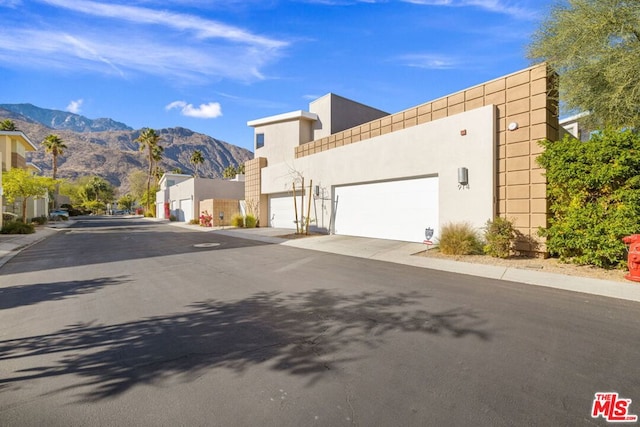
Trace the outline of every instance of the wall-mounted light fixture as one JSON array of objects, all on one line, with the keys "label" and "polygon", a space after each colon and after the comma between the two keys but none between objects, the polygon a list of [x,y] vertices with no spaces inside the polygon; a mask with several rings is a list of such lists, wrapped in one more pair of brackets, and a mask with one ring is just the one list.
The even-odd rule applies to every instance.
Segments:
[{"label": "wall-mounted light fixture", "polygon": [[467,131],[466,129],[462,129],[461,131],[460,129],[460,134],[461,136],[465,136],[467,135]]},{"label": "wall-mounted light fixture", "polygon": [[458,169],[458,184],[464,186],[468,185],[468,169],[465,167],[461,167],[459,168]]},{"label": "wall-mounted light fixture", "polygon": [[508,130],[510,131],[514,131],[518,129],[519,128],[519,124],[516,122],[512,122],[508,124]]},{"label": "wall-mounted light fixture", "polygon": [[314,189],[315,196],[318,197],[320,194],[320,189],[319,185],[316,185]]}]

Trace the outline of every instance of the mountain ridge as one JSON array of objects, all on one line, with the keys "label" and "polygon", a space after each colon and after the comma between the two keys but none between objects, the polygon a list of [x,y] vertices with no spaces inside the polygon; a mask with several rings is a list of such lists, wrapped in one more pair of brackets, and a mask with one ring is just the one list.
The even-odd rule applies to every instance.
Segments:
[{"label": "mountain ridge", "polygon": [[[0,120],[9,119],[39,148],[36,152],[27,152],[27,160],[42,169],[44,175],[50,175],[52,170],[52,158],[40,144],[46,136],[53,133],[59,136],[67,146],[62,155],[58,157],[58,178],[74,179],[81,176],[99,175],[120,189],[120,193],[124,194],[129,190],[128,175],[136,169],[146,171],[148,167],[146,153],[140,151],[140,145],[135,140],[142,130],[126,129],[97,130],[88,126],[82,128],[91,130],[76,131],[66,128],[53,128],[42,123],[38,118],[25,115],[28,109],[21,113],[4,108],[3,105],[26,105],[24,104],[0,104]],[[202,152],[205,162],[198,166],[198,176],[209,178],[220,178],[226,166],[236,166],[253,158],[253,152],[210,136],[181,127],[156,129],[161,138],[160,144],[164,147],[164,155],[158,166],[167,173],[178,169],[187,174],[194,174],[194,167],[189,161],[194,150]],[[108,118],[104,123],[111,123]]]}]

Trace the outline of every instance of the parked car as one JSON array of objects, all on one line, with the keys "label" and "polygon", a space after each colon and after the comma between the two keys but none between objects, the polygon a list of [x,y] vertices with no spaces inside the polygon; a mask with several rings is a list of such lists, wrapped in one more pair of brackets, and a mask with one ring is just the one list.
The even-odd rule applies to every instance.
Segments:
[{"label": "parked car", "polygon": [[50,212],[49,217],[54,220],[59,219],[68,219],[69,217],[69,212],[65,210],[54,210]]}]

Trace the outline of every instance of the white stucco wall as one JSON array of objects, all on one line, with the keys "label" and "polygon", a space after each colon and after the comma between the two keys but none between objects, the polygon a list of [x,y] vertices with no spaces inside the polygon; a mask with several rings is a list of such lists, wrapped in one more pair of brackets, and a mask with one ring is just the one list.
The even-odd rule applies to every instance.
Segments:
[{"label": "white stucco wall", "polygon": [[[268,167],[262,169],[262,194],[284,193],[290,190],[293,177],[291,173],[292,169],[304,176],[308,185],[309,179],[333,200],[335,186],[426,176],[438,176],[438,216],[441,224],[466,221],[477,227],[481,227],[494,216],[495,208],[495,106],[488,106],[387,134],[297,159],[293,159],[293,150],[288,153],[288,158],[276,163],[267,157]],[[460,188],[457,179],[458,167],[468,168],[469,182],[468,188]],[[325,208],[331,210],[331,203],[325,203]],[[466,130],[466,135],[461,135],[461,130]],[[315,201],[319,210],[319,201]]]},{"label": "white stucco wall", "polygon": [[230,199],[243,200],[245,184],[241,181],[233,181],[217,179],[195,178],[189,178],[156,193],[157,206],[162,206],[162,208],[157,208],[157,217],[164,218],[164,202],[169,202],[171,211],[174,215],[180,200],[193,200],[190,218],[183,218],[187,222],[192,219],[197,219],[199,215],[198,208],[202,200],[213,199]]}]

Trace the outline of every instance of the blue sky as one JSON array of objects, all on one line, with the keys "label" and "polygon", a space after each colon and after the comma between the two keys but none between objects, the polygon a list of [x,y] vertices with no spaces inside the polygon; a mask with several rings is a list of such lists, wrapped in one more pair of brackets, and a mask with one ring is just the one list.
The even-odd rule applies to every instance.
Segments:
[{"label": "blue sky", "polygon": [[330,92],[393,113],[532,65],[524,55],[531,36],[547,12],[552,0],[132,0],[128,1],[68,0],[0,0],[0,88],[0,103],[31,103],[41,107],[71,111],[92,118],[108,117],[136,128],[184,127],[253,150],[253,132],[245,122],[294,110],[307,109],[309,101]]}]

